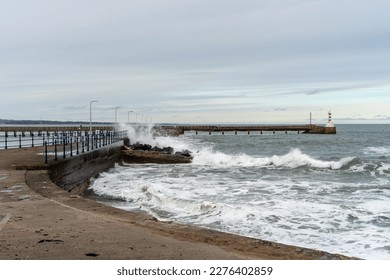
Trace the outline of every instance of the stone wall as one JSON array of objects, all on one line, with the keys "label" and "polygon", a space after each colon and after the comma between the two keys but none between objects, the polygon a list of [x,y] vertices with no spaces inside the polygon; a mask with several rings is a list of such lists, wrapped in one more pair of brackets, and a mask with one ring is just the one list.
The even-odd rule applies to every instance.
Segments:
[{"label": "stone wall", "polygon": [[82,193],[88,185],[89,179],[95,177],[101,172],[115,166],[115,163],[119,161],[121,157],[121,148],[123,145],[123,141],[118,142],[113,144],[99,149],[75,156],[61,161],[55,164],[51,165],[48,172],[51,180],[57,185],[70,192]]}]

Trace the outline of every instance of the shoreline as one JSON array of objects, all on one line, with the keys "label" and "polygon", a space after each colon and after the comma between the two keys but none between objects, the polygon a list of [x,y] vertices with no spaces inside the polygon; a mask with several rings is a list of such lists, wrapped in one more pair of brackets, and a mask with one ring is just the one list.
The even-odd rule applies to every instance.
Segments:
[{"label": "shoreline", "polygon": [[[56,185],[49,176],[49,170],[55,168],[55,164],[43,165],[42,147],[8,150],[0,150],[0,259],[33,259],[37,260],[52,259],[68,259],[72,260],[85,259],[112,259],[116,260],[129,259],[156,260],[183,259],[259,259],[282,260],[336,260],[356,258],[295,246],[246,237],[173,222],[163,222],[143,213],[130,212],[112,207],[83,197],[76,191],[66,190]],[[58,162],[72,161],[75,157]]]}]

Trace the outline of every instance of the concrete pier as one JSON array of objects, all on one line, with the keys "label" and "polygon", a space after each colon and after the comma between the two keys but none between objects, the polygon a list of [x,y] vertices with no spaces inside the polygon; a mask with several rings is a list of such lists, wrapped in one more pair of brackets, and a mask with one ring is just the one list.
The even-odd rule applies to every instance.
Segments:
[{"label": "concrete pier", "polygon": [[220,132],[223,134],[228,131],[231,131],[237,134],[237,131],[244,131],[250,134],[250,132],[255,131],[259,132],[261,135],[263,131],[271,131],[274,135],[276,131],[281,131],[287,134],[290,131],[299,133],[316,134],[336,134],[336,127],[330,127],[314,125],[269,125],[271,126],[264,125],[242,126],[213,125],[206,125],[202,126],[196,125],[187,125],[185,126],[161,126],[157,127],[157,130],[163,133],[174,135],[179,135],[184,134],[185,131],[195,131],[195,133],[202,131],[208,132],[210,135],[212,131],[213,132]]}]

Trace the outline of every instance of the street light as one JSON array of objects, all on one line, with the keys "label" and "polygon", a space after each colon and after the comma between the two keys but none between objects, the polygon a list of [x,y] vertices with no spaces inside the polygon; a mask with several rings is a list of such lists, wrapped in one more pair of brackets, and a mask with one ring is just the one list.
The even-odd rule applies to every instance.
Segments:
[{"label": "street light", "polygon": [[99,102],[95,100],[91,100],[93,101],[90,101],[90,134],[92,134],[92,103]]}]

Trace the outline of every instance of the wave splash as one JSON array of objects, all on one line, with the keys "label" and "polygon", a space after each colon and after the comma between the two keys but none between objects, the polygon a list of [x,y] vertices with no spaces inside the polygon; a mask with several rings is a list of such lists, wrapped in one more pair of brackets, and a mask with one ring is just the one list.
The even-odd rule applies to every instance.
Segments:
[{"label": "wave splash", "polygon": [[[171,184],[174,180],[169,183],[145,180],[138,178],[130,181],[126,180],[119,180],[116,175],[126,173],[125,178],[133,177],[132,173],[124,167],[117,166],[120,171],[118,174],[108,172],[102,173],[100,178],[94,181],[92,188],[94,193],[105,200],[115,204],[115,200],[119,202],[117,207],[129,210],[134,210],[139,209],[163,221],[178,220],[210,226],[217,225],[226,224],[225,226],[244,222],[249,217],[253,216],[252,210],[246,206],[232,205],[221,202],[216,202],[212,200],[194,198],[185,190],[180,191],[175,189]],[[186,182],[191,185],[193,182]]]},{"label": "wave splash", "polygon": [[305,166],[322,169],[340,169],[347,165],[355,159],[355,157],[347,157],[343,158],[338,161],[326,161],[313,158],[306,154],[302,153],[300,149],[296,148],[292,148],[286,155],[274,155],[270,157],[255,157],[244,154],[236,155],[230,155],[219,152],[214,152],[210,149],[203,150],[196,154],[193,161],[193,164],[202,165],[236,166],[243,166],[248,167],[252,166],[257,167],[296,168]]},{"label": "wave splash", "polygon": [[121,130],[127,130],[129,139],[130,139],[132,144],[138,142],[144,144],[148,144],[152,146],[156,146],[161,148],[166,147],[172,147],[175,151],[192,150],[190,146],[184,141],[179,138],[175,137],[159,137],[155,135],[155,130],[154,128],[155,124],[151,123],[144,123],[146,124],[132,125],[124,124],[120,124]]}]

